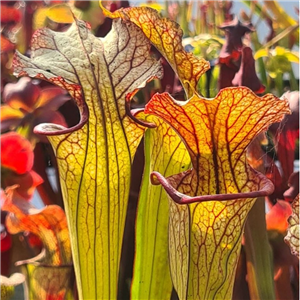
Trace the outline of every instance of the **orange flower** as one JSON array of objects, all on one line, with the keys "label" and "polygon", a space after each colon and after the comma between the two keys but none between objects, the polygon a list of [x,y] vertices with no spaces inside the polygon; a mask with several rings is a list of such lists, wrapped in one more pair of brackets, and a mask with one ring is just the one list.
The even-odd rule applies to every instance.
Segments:
[{"label": "orange flower", "polygon": [[285,233],[288,227],[288,223],[287,221],[288,217],[292,214],[292,210],[291,205],[287,202],[282,200],[278,200],[277,202],[266,215],[266,219],[267,229],[268,231],[275,230],[282,233]]}]

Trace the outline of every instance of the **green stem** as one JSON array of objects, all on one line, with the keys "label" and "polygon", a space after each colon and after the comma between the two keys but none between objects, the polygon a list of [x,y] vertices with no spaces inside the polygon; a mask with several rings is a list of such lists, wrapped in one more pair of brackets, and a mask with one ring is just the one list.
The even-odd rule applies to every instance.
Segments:
[{"label": "green stem", "polygon": [[169,13],[168,8],[169,4],[167,0],[164,1],[165,13],[165,17],[169,17]]},{"label": "green stem", "polygon": [[[262,83],[266,88],[266,93],[270,92],[270,90],[268,82],[267,73],[265,67],[264,61],[262,57],[261,57],[257,59],[258,67],[258,71],[260,75],[260,79]],[[253,32],[252,35],[252,41],[254,48],[255,51],[258,51],[261,47],[261,45],[258,39],[258,36],[256,32]]]},{"label": "green stem", "polygon": [[267,93],[271,91],[270,90],[268,82],[267,75],[264,63],[263,58],[259,58],[258,61],[258,70],[259,68],[260,79],[262,83],[266,88],[265,92]]},{"label": "green stem", "polygon": [[265,205],[264,198],[258,198],[248,216],[245,228],[245,248],[247,264],[247,272],[250,297],[253,300],[261,299],[262,300],[266,299],[270,300],[274,300],[275,296],[273,276],[273,268],[271,250],[268,240],[266,229],[265,212]]},{"label": "green stem", "polygon": [[[254,12],[258,15],[261,16],[263,11],[262,10],[261,6],[257,3],[255,3],[255,8]],[[254,1],[242,1],[242,3],[243,3],[249,7],[250,9],[253,4],[252,2]]]},{"label": "green stem", "polygon": [[290,78],[290,87],[291,91],[294,91],[299,90],[299,85],[292,69],[292,65],[291,67],[291,71],[289,72]]},{"label": "green stem", "polygon": [[187,1],[183,1],[181,5],[179,1],[180,13],[180,26],[182,29],[184,33],[184,36],[188,36],[189,34],[188,22],[187,17],[188,5]]},{"label": "green stem", "polygon": [[275,84],[277,92],[277,96],[281,96],[283,93],[283,74],[281,73],[277,73],[277,74],[275,78]]}]

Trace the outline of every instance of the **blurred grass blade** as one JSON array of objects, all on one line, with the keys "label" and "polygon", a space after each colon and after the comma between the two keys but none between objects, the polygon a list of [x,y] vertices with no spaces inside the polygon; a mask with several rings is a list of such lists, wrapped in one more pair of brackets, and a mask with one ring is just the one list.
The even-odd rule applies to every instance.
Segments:
[{"label": "blurred grass blade", "polygon": [[245,241],[244,246],[246,255],[247,269],[247,279],[251,299],[263,299],[274,300],[275,296],[273,274],[272,251],[269,244],[266,229],[264,198],[258,198],[250,212],[245,227]]},{"label": "blurred grass blade", "polygon": [[272,47],[272,46],[280,41],[280,40],[289,35],[294,31],[298,29],[299,29],[299,24],[295,24],[297,25],[290,26],[283,31],[277,35],[270,41],[262,46],[264,47],[262,48],[268,48]]}]

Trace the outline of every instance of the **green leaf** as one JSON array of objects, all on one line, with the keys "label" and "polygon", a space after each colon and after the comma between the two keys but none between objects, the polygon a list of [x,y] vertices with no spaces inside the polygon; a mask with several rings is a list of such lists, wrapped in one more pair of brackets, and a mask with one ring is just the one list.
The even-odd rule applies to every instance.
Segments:
[{"label": "green leaf", "polygon": [[[171,295],[172,285],[169,269],[168,242],[169,204],[168,198],[161,186],[154,186],[150,184],[150,173],[154,170],[158,170],[166,176],[185,170],[190,166],[190,159],[187,151],[179,136],[175,133],[173,129],[159,119],[148,116],[147,121],[154,122],[157,126],[156,128],[147,130],[145,134],[145,166],[137,213],[136,228],[136,247],[133,282],[131,288],[131,295],[132,299],[169,299]],[[142,114],[138,113],[139,118],[142,118]]]},{"label": "green leaf", "polygon": [[268,57],[269,55],[269,50],[265,48],[259,50],[255,53],[254,58],[256,60],[259,58],[264,57]]},{"label": "green leaf", "polygon": [[248,282],[249,292],[252,299],[267,299],[272,300],[276,299],[274,288],[274,275],[272,255],[272,250],[269,243],[266,231],[265,216],[265,199],[259,197],[249,213],[246,225],[244,239],[245,237],[244,248],[246,253]]}]

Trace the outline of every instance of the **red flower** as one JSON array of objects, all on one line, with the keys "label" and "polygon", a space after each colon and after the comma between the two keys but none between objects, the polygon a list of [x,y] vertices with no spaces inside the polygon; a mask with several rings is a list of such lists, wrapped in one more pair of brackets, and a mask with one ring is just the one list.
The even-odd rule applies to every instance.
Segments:
[{"label": "red flower", "polygon": [[9,5],[9,3],[7,2],[12,2],[14,1],[1,1],[1,21],[2,25],[8,25],[6,24],[13,25],[14,25],[20,22],[22,17],[21,12],[15,5]]},{"label": "red flower", "polygon": [[33,165],[34,156],[33,151],[33,147],[30,142],[19,134],[15,132],[12,132],[1,135],[1,184],[2,188],[14,185],[19,185],[16,191],[21,197],[27,200],[30,200],[36,187],[43,182],[42,178],[35,172],[31,170]]}]

